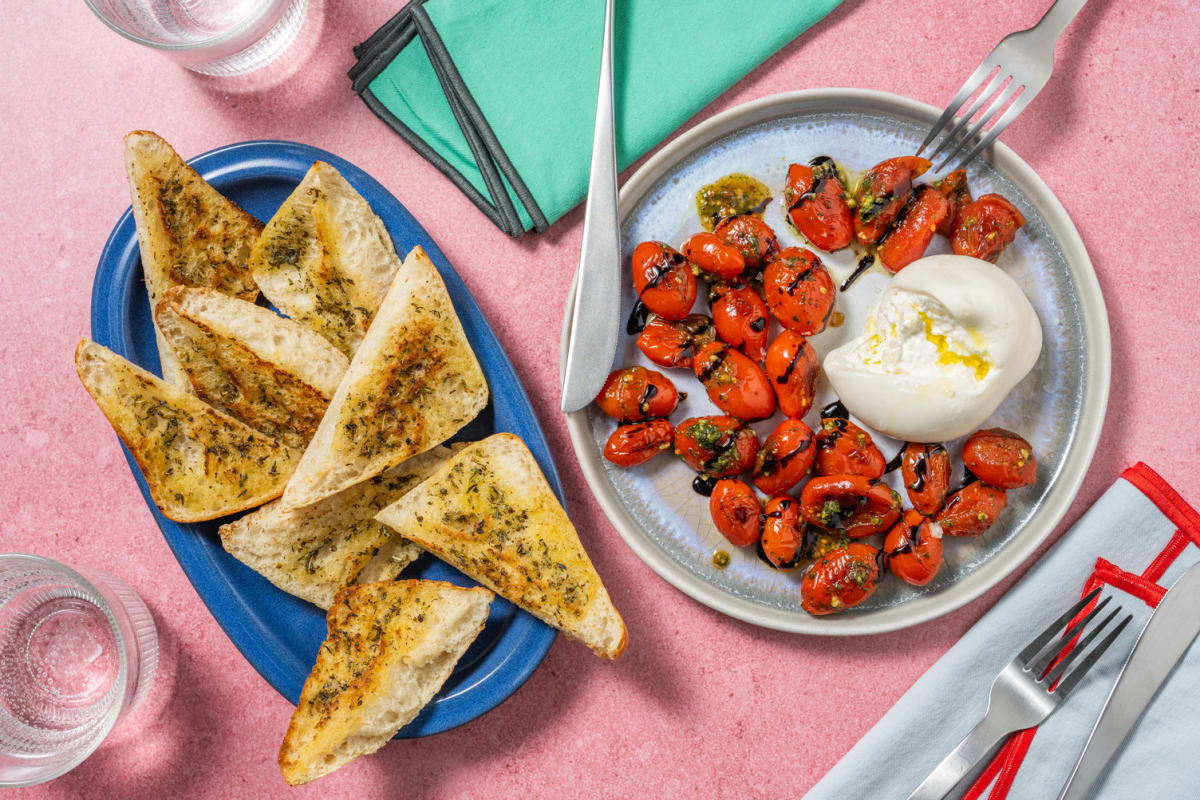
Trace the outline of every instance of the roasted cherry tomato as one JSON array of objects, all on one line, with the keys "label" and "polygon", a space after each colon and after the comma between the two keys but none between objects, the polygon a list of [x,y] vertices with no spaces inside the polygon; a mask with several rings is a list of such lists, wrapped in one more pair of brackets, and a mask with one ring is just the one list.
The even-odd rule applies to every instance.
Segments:
[{"label": "roasted cherry tomato", "polygon": [[780,494],[770,498],[765,505],[765,519],[759,544],[759,554],[766,562],[779,571],[790,571],[800,565],[804,559],[805,523],[799,513],[799,502],[788,494]]},{"label": "roasted cherry tomato", "polygon": [[1025,218],[1013,204],[999,194],[985,194],[963,208],[956,221],[951,240],[954,253],[978,258],[995,263],[1003,249],[1014,240],[1017,230],[1025,224]]},{"label": "roasted cherry tomato", "polygon": [[725,219],[718,223],[713,230],[713,234],[737,250],[743,257],[746,267],[752,269],[761,269],[779,250],[778,240],[772,228],[758,217],[748,214],[742,214]]},{"label": "roasted cherry tomato", "polygon": [[951,207],[949,202],[939,190],[929,185],[920,185],[916,190],[902,217],[885,237],[878,250],[878,257],[883,266],[894,273],[923,256],[940,225],[951,216]]},{"label": "roasted cherry tomato", "polygon": [[678,321],[669,321],[657,316],[652,316],[639,335],[636,343],[639,349],[653,362],[664,367],[692,368],[694,353],[716,337],[716,331],[712,320],[704,315],[690,315]]},{"label": "roasted cherry tomato", "polygon": [[710,513],[717,529],[733,544],[740,547],[751,545],[758,541],[762,530],[762,511],[753,489],[741,480],[725,478],[716,482],[709,500]]},{"label": "roasted cherry tomato", "polygon": [[697,291],[697,280],[684,256],[662,242],[641,242],[635,249],[632,258],[634,287],[641,301],[650,311],[667,320],[680,320],[687,316],[695,302]]},{"label": "roasted cherry tomato", "polygon": [[604,413],[623,423],[668,417],[677,407],[680,397],[672,382],[661,373],[638,366],[612,371],[596,399],[596,403]]},{"label": "roasted cherry tomato", "polygon": [[932,522],[915,510],[909,509],[900,520],[886,534],[883,550],[884,558],[891,572],[906,582],[918,586],[923,586],[930,582],[937,573],[942,563],[942,532],[940,526]]},{"label": "roasted cherry tomato", "polygon": [[796,419],[784,419],[765,440],[757,455],[754,472],[754,485],[768,495],[781,494],[799,483],[808,473],[813,462],[815,452],[813,432],[804,422]]},{"label": "roasted cherry tomato", "polygon": [[824,416],[816,435],[816,452],[813,471],[820,476],[843,475],[857,475],[873,480],[882,477],[886,468],[886,461],[868,433],[845,417]]},{"label": "roasted cherry tomato", "polygon": [[705,386],[709,398],[723,411],[740,419],[749,421],[768,418],[776,411],[776,400],[766,375],[762,368],[747,356],[724,342],[717,340],[705,345],[696,355],[693,366],[694,372]]},{"label": "roasted cherry tomato", "polygon": [[834,613],[861,603],[874,592],[879,575],[878,552],[876,548],[861,542],[852,542],[844,547],[836,549],[817,559],[801,581],[802,608],[810,614],[819,615]]},{"label": "roasted cherry tomato", "polygon": [[663,418],[649,421],[619,426],[608,439],[604,451],[604,456],[613,463],[625,467],[636,466],[671,448],[674,434],[674,429],[670,422]]},{"label": "roasted cherry tomato", "polygon": [[992,428],[978,431],[971,435],[964,445],[962,457],[965,467],[986,484],[1003,489],[1016,489],[1033,483],[1036,479],[1036,462],[1031,445],[1016,433],[1000,428]]},{"label": "roasted cherry tomato", "polygon": [[901,503],[899,495],[882,482],[855,475],[815,477],[806,484],[801,494],[801,513],[808,522],[822,529],[838,531],[851,538],[860,538],[885,531],[901,517]]},{"label": "roasted cherry tomato", "polygon": [[713,319],[718,337],[725,342],[738,348],[756,362],[762,362],[765,356],[769,329],[769,312],[765,302],[756,290],[748,286],[722,286],[715,286],[710,296]]},{"label": "roasted cherry tomato", "polygon": [[853,236],[853,215],[847,201],[846,190],[835,163],[828,156],[819,156],[806,165],[790,164],[785,184],[784,199],[790,221],[815,247],[827,251],[834,251],[849,246]]},{"label": "roasted cherry tomato", "polygon": [[885,160],[868,170],[860,182],[854,197],[855,212],[854,216],[855,238],[863,245],[874,245],[886,234],[908,201],[913,189],[913,180],[929,169],[931,161],[915,156],[904,156]]},{"label": "roasted cherry tomato", "polygon": [[996,519],[1006,506],[1007,498],[1004,490],[989,485],[981,481],[973,481],[950,495],[942,509],[933,517],[934,521],[941,525],[945,534],[955,536],[971,537],[979,535],[994,523]]},{"label": "roasted cherry tomato", "polygon": [[700,232],[690,237],[683,245],[682,252],[686,259],[704,273],[722,280],[731,280],[739,277],[745,268],[745,259],[739,250],[711,232]]},{"label": "roasted cherry tomato", "polygon": [[813,403],[818,372],[818,361],[814,350],[804,337],[792,331],[784,329],[768,348],[765,360],[765,370],[778,399],[778,407],[787,417],[799,419],[807,414]]},{"label": "roasted cherry tomato", "polygon": [[771,312],[783,327],[805,336],[816,334],[825,328],[835,304],[835,286],[830,274],[813,252],[801,248],[787,248],[779,253],[767,266],[763,278],[764,295]]},{"label": "roasted cherry tomato", "polygon": [[942,506],[949,488],[951,466],[949,456],[945,448],[939,444],[907,443],[901,457],[901,477],[910,501],[916,511],[926,516],[934,515]]},{"label": "roasted cherry tomato", "polygon": [[756,432],[734,417],[726,416],[707,416],[686,419],[675,427],[674,443],[675,453],[693,469],[713,477],[725,477],[752,470],[760,444]]},{"label": "roasted cherry tomato", "polygon": [[950,206],[950,213],[938,227],[938,233],[948,238],[952,236],[954,228],[963,208],[973,202],[967,182],[966,171],[961,169],[950,173],[933,185],[940,190],[949,202]]}]

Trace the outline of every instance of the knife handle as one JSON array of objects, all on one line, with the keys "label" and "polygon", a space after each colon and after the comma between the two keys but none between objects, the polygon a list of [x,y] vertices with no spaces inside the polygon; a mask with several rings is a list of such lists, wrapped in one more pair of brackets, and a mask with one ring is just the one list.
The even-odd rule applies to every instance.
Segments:
[{"label": "knife handle", "polygon": [[1008,726],[998,721],[996,715],[988,714],[932,772],[909,796],[907,800],[943,800],[974,767],[1011,731]]}]

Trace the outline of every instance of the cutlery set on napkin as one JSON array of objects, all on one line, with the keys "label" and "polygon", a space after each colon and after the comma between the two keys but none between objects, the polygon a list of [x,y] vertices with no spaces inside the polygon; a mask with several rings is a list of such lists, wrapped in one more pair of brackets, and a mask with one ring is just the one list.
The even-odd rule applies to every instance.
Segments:
[{"label": "cutlery set on napkin", "polygon": [[1132,627],[1143,629],[1135,647],[1129,634],[1121,635],[1056,711],[1037,727],[1015,732],[973,778],[948,795],[917,794],[913,797],[1063,798],[1194,797],[1200,776],[1200,764],[1181,756],[1181,744],[1188,741],[1200,710],[1200,660],[1186,656],[1200,627],[1200,543],[1200,515],[1146,465],[1138,463],[1120,478],[1001,600],[941,658],[806,796],[811,800],[847,797],[907,797],[985,714],[990,682],[1018,648],[1065,609],[1071,597],[1098,592],[1133,613]]}]

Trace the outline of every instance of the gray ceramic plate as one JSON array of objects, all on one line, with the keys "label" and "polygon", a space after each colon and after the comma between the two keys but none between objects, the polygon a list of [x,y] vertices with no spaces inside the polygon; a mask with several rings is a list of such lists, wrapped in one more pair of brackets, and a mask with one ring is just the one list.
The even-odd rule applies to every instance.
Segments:
[{"label": "gray ceramic plate", "polygon": [[[660,457],[639,468],[619,469],[602,458],[602,447],[616,424],[592,406],[568,416],[570,435],[588,482],[614,526],[640,558],[673,585],[703,603],[741,620],[782,630],[829,635],[877,633],[906,627],[947,613],[983,593],[1018,566],[1055,528],[1078,490],[1097,443],[1106,407],[1110,374],[1109,330],[1103,300],[1088,255],[1066,211],[1032,169],[1007,147],[997,144],[985,160],[977,160],[967,172],[974,195],[995,190],[1015,202],[1028,220],[998,264],[1017,280],[1038,312],[1045,339],[1040,360],[988,422],[1018,431],[1034,445],[1040,467],[1036,484],[1009,493],[1009,507],[988,532],[974,540],[945,539],[943,568],[931,584],[919,590],[889,579],[861,606],[831,617],[813,618],[800,608],[799,573],[782,574],[769,569],[750,548],[740,550],[727,544],[710,521],[706,499],[690,489],[694,473],[677,458]],[[724,112],[673,140],[640,169],[620,191],[623,273],[629,274],[628,256],[639,241],[654,239],[677,245],[700,228],[694,199],[697,188],[733,171],[762,179],[777,195],[764,215],[784,246],[805,244],[785,222],[780,195],[788,163],[827,153],[851,170],[864,170],[887,157],[914,152],[940,110],[899,96],[865,90],[827,89],[773,95]],[[861,331],[867,315],[887,281],[887,273],[872,270],[837,299],[845,323],[810,339],[820,356]],[[718,412],[693,376],[675,369],[668,375],[688,397],[671,419]],[[653,365],[635,348],[633,336],[623,336],[614,365]],[[838,284],[851,271],[854,255],[848,250],[822,257]],[[724,569],[714,568],[711,557],[719,549],[731,553],[732,563]],[[621,302],[627,316],[636,298],[627,281]],[[901,444],[878,435],[885,457],[890,457]],[[833,398],[822,377],[816,408]],[[928,254],[949,251],[946,240],[937,236]],[[754,425],[764,437],[777,419]],[[958,443],[950,443],[957,463]]]}]

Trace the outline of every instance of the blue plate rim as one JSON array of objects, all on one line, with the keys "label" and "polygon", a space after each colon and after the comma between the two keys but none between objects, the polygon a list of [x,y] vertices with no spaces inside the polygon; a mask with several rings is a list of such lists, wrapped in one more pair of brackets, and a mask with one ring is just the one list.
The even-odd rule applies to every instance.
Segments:
[{"label": "blue plate rim", "polygon": [[[549,445],[522,383],[505,351],[471,293],[438,246],[407,208],[374,178],[350,162],[323,149],[291,141],[262,139],[227,144],[186,160],[201,176],[219,186],[224,180],[259,177],[298,181],[316,159],[330,163],[364,196],[395,238],[395,228],[404,228],[411,234],[404,250],[421,245],[442,276],[474,348],[487,350],[485,371],[498,373],[518,422],[517,431],[535,457],[559,501],[566,506],[565,496]],[[148,508],[188,580],[224,632],[256,671],[277,691],[294,704],[298,699],[287,687],[294,682],[297,661],[264,644],[262,623],[255,623],[217,563],[225,551],[197,526],[177,523],[164,517],[154,504],[142,474],[124,444],[121,448]],[[414,720],[397,734],[398,738],[423,737],[458,727],[492,710],[519,689],[542,663],[558,632],[519,608],[495,647],[460,681],[466,685],[449,698],[436,697]],[[131,208],[127,207],[110,234],[98,260],[90,306],[92,339],[128,358],[134,350],[130,329],[122,312],[126,303],[114,302],[112,290],[123,272],[140,268],[140,256]],[[129,280],[125,290],[141,286],[141,280]],[[312,665],[299,665],[306,678]],[[495,398],[496,380],[489,388]]]}]

